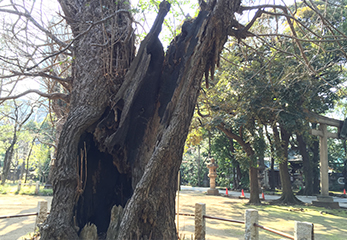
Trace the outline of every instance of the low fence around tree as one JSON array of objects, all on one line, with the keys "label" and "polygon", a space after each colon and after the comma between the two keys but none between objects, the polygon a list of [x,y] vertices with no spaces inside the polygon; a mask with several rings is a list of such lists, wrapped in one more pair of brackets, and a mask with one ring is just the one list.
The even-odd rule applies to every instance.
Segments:
[{"label": "low fence around tree", "polygon": [[[21,179],[20,181],[19,179],[18,184],[17,191],[19,192],[21,189],[22,185],[26,185],[30,187],[33,185],[32,180],[29,181],[29,183],[22,183]],[[35,188],[35,194],[38,195],[40,187],[40,182],[38,181],[36,181]]]},{"label": "low fence around tree", "polygon": [[178,215],[182,216],[195,217],[195,235],[194,239],[199,240],[204,240],[206,233],[206,219],[211,219],[228,222],[240,224],[244,224],[245,228],[245,240],[259,240],[259,228],[273,233],[279,235],[288,239],[299,240],[303,239],[312,240],[314,239],[314,225],[311,223],[295,221],[294,228],[294,236],[257,224],[259,219],[258,211],[254,209],[247,209],[245,212],[245,221],[235,220],[222,218],[211,216],[206,215],[206,205],[203,203],[195,203],[195,214],[179,213]]},{"label": "low fence around tree", "polygon": [[33,213],[29,213],[13,215],[8,215],[0,216],[0,220],[3,219],[17,218],[21,217],[36,216],[35,228],[32,230],[35,231],[39,224],[42,224],[46,219],[48,214],[49,214],[48,210],[48,206],[47,201],[39,201],[38,204],[38,212]]},{"label": "low fence around tree", "polygon": [[[182,216],[195,217],[195,240],[204,240],[206,233],[206,219],[210,219],[240,224],[245,224],[245,240],[259,240],[259,228],[276,234],[286,238],[295,240],[306,239],[314,239],[314,225],[311,223],[295,221],[294,230],[294,236],[289,235],[281,232],[258,224],[259,216],[257,210],[253,209],[247,209],[245,213],[245,221],[235,220],[222,218],[211,216],[206,215],[206,204],[202,203],[195,203],[195,214],[179,213],[178,215]],[[48,213],[49,215],[47,201],[38,201],[38,212],[34,213],[28,213],[15,215],[1,216],[0,215],[0,219],[18,218],[19,217],[36,216],[35,230],[38,225],[43,223],[46,220]]]}]

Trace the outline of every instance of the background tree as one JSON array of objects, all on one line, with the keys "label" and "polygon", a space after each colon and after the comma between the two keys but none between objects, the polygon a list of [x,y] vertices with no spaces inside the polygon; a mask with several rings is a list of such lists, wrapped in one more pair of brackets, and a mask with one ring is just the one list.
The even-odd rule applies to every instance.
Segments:
[{"label": "background tree", "polygon": [[10,140],[9,146],[7,148],[4,156],[2,173],[1,176],[1,185],[4,185],[8,175],[13,157],[15,144],[17,143],[18,137],[18,133],[21,129],[24,123],[29,119],[33,112],[33,108],[30,106],[26,106],[24,103],[18,104],[14,99],[12,109],[13,107],[13,111],[8,114],[4,112],[1,113],[4,114],[3,118],[7,118],[8,121],[11,122],[12,128],[13,126],[12,136]]}]

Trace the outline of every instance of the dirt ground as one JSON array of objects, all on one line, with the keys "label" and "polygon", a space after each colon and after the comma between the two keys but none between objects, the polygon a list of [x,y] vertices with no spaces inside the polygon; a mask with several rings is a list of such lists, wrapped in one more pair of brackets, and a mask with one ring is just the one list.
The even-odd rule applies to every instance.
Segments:
[{"label": "dirt ground", "polygon": [[[0,216],[9,215],[13,215],[27,213],[33,213],[38,211],[37,208],[38,202],[46,200],[48,203],[48,210],[50,210],[52,197],[39,196],[17,195],[0,195]],[[0,240],[9,240],[24,239],[20,237],[34,231],[36,216],[29,216],[27,217],[16,218],[4,219],[0,219]]]},{"label": "dirt ground", "polygon": [[[290,211],[283,213],[283,210],[278,209],[278,214],[276,207],[267,208],[263,207],[259,212],[259,224],[268,227],[293,235],[294,227],[294,221],[314,222],[315,240],[343,240],[347,239],[347,230],[345,227],[346,218],[332,216],[326,217],[317,211],[294,212]],[[203,193],[196,191],[189,191],[185,190],[180,192],[179,203],[179,213],[194,213],[194,209],[195,203],[206,203],[206,215],[243,221],[245,209],[253,207],[242,204],[249,201],[246,199],[230,198],[218,196],[207,196]],[[47,200],[50,209],[52,197],[16,195],[0,195],[0,216],[36,212],[38,201]],[[34,231],[35,220],[35,216],[29,217],[5,219],[0,220],[0,240],[22,240],[24,235]],[[213,240],[232,239],[244,239],[244,225],[208,219],[206,221],[206,239]],[[194,217],[179,216],[179,233],[180,239],[191,239],[194,232]],[[283,237],[272,234],[263,230],[259,230],[259,239],[265,240],[272,239],[284,239]],[[322,220],[317,221],[318,218]]]},{"label": "dirt ground", "polygon": [[[254,208],[258,209],[259,217],[259,224],[272,229],[277,230],[292,236],[294,235],[294,229],[295,221],[309,222],[314,224],[314,236],[315,240],[347,240],[346,217],[341,217],[325,213],[328,209],[320,208],[311,209],[304,206],[282,206],[268,205],[258,206],[247,205],[248,199],[241,199],[233,197],[213,196],[208,196],[201,192],[186,190],[180,191],[179,206],[180,206],[179,213],[189,213],[194,214],[195,208],[195,203],[206,203],[206,215],[216,217],[244,221],[245,210]],[[240,239],[244,239],[244,224],[226,222],[210,219],[206,219],[206,240],[217,240],[228,239],[233,240]],[[191,236],[194,232],[194,217],[179,216],[179,233],[180,239],[195,239]],[[288,239],[259,228],[259,239],[263,240],[278,239]],[[342,212],[347,210],[338,210]]]}]

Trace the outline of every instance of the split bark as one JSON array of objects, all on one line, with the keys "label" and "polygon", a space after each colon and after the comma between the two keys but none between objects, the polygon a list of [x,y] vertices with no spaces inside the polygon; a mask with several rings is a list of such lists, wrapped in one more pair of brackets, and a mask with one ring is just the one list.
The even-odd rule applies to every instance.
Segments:
[{"label": "split bark", "polygon": [[[175,217],[175,197],[177,174],[181,161],[184,144],[197,99],[203,74],[213,73],[215,64],[219,62],[219,56],[231,28],[230,23],[239,7],[241,1],[210,1],[208,7],[200,12],[196,19],[185,22],[182,27],[182,33],[173,40],[165,56],[158,37],[164,17],[169,10],[169,4],[164,0],[161,4],[157,18],[150,32],[141,44],[136,58],[132,60],[133,49],[129,44],[130,35],[122,37],[124,44],[112,52],[112,71],[105,71],[105,55],[103,46],[103,32],[109,30],[108,26],[124,21],[122,26],[129,26],[126,12],[118,15],[116,20],[104,24],[105,29],[97,27],[86,33],[84,37],[74,42],[74,79],[70,105],[70,111],[60,137],[53,181],[54,194],[51,213],[41,229],[43,239],[77,239],[82,227],[90,222],[96,225],[99,236],[104,237],[109,225],[113,205],[121,206],[123,210],[116,236],[106,236],[115,239],[177,239],[174,221]],[[97,0],[87,5],[80,5],[77,1],[59,0],[75,36],[89,26],[85,23],[101,15],[104,5],[98,5]],[[112,2],[107,7],[111,9],[116,5]],[[127,8],[125,3],[120,8]]]}]

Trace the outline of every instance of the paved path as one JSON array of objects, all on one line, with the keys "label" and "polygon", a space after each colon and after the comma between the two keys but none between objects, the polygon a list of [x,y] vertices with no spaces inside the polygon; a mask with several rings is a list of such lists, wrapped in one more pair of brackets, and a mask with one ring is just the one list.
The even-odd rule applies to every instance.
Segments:
[{"label": "paved path", "polygon": [[[301,196],[297,195],[296,197],[303,202],[312,204],[312,201],[317,201],[317,197],[315,196]],[[207,192],[208,187],[195,187],[185,186],[181,186],[181,190],[190,190],[194,191]],[[334,201],[339,202],[340,207],[342,207],[347,208],[347,198],[345,198],[333,197]],[[281,197],[278,195],[271,195],[265,194],[265,199],[268,200],[275,200]],[[242,194],[241,193],[236,191],[233,191],[229,190],[228,193],[229,196],[238,197]],[[246,198],[249,198],[250,194],[251,193],[244,193]],[[225,194],[225,190],[219,190],[220,195],[221,194]]]}]

